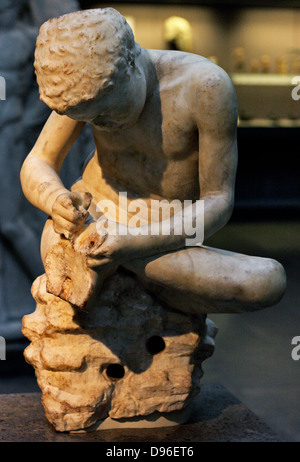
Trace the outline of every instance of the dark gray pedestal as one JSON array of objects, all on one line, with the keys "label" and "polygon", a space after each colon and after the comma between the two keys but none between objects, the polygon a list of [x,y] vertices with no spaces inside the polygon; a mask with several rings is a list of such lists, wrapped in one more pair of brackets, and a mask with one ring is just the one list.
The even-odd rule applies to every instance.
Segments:
[{"label": "dark gray pedestal", "polygon": [[190,419],[186,424],[174,427],[154,429],[134,429],[104,430],[91,433],[79,434],[57,433],[46,420],[40,399],[42,395],[38,393],[28,394],[12,394],[0,395],[0,442],[88,442],[92,441],[99,442],[228,442],[275,442],[279,441],[275,434],[254,414],[240,402],[222,386],[218,384],[204,384],[199,395],[194,401],[192,413]]}]

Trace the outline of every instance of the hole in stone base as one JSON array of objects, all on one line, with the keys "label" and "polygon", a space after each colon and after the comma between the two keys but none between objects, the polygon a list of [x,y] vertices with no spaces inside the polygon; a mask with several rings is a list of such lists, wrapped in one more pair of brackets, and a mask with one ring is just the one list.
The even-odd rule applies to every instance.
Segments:
[{"label": "hole in stone base", "polygon": [[108,377],[109,378],[113,380],[118,380],[124,377],[125,371],[124,367],[122,365],[118,364],[110,364],[106,369],[106,373]]},{"label": "hole in stone base", "polygon": [[147,340],[146,344],[146,348],[147,350],[150,354],[154,355],[159,353],[165,349],[165,343],[162,337],[158,336],[153,336]]}]

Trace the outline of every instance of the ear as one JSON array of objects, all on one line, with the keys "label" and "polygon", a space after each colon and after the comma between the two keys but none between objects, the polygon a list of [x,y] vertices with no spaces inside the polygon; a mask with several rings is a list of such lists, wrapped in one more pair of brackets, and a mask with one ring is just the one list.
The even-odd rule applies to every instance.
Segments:
[{"label": "ear", "polygon": [[128,64],[133,70],[135,67],[135,55],[132,53],[130,53],[128,59]]},{"label": "ear", "polygon": [[114,82],[110,81],[112,80],[107,79],[104,83],[103,88],[104,91],[108,93],[109,93],[113,90],[115,86]]}]

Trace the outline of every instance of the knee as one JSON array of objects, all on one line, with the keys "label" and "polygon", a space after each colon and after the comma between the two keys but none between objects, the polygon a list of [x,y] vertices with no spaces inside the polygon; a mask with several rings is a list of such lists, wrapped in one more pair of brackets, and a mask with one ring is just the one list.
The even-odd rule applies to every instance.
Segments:
[{"label": "knee", "polygon": [[254,273],[247,282],[245,287],[247,300],[251,305],[253,310],[268,307],[279,303],[285,292],[286,288],[286,274],[282,265],[275,260],[266,258],[260,258],[256,263],[256,269]]}]

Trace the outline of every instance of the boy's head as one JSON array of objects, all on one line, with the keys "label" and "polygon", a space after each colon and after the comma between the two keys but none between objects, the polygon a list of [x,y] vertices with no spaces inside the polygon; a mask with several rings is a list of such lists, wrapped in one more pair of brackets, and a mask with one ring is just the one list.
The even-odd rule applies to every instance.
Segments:
[{"label": "boy's head", "polygon": [[140,53],[140,47],[135,43],[132,30],[122,15],[112,8],[105,8],[75,12],[51,19],[42,25],[37,40],[35,55],[35,67],[41,98],[50,108],[60,113],[65,113],[68,109],[86,101],[93,99],[100,91],[109,92],[113,89],[117,77],[120,73],[123,79],[130,75],[130,69],[134,64],[136,56]]}]

